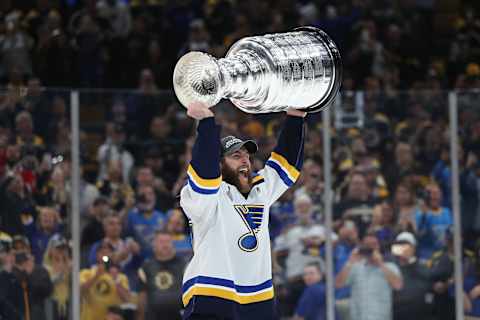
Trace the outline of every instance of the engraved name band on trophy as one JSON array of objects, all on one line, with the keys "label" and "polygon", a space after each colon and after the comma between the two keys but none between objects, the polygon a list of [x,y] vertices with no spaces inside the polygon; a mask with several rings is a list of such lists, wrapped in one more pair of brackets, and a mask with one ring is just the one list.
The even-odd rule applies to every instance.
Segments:
[{"label": "engraved name band on trophy", "polygon": [[340,87],[342,70],[340,54],[335,44],[325,32],[313,27],[302,27],[290,32],[243,38],[232,45],[225,58],[217,59],[208,54],[200,52],[189,52],[178,61],[174,71],[173,82],[175,92],[182,105],[187,106],[192,102],[199,101],[211,107],[219,102],[222,98],[230,99],[235,106],[248,113],[264,113],[285,111],[289,107],[309,112],[317,112],[328,106],[335,97]]}]

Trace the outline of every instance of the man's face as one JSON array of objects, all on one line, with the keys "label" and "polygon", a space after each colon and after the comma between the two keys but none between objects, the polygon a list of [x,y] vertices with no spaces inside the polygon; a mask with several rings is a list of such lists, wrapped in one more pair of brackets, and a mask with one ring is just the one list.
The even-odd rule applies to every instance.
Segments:
[{"label": "man's face", "polygon": [[379,250],[380,246],[377,238],[373,236],[365,236],[362,242],[364,246],[373,250]]},{"label": "man's face", "polygon": [[304,268],[304,272],[303,277],[305,284],[308,286],[312,285],[320,281],[321,279],[321,274],[317,267],[313,266],[308,266]]},{"label": "man's face", "polygon": [[368,188],[367,183],[365,177],[359,174],[354,174],[351,179],[348,190],[348,194],[351,199],[359,200],[363,198],[368,192]]},{"label": "man's face", "polygon": [[56,223],[56,212],[53,210],[49,209],[45,209],[41,212],[40,217],[40,224],[43,229],[50,230],[54,228]]},{"label": "man's face", "polygon": [[154,176],[152,170],[149,168],[142,168],[138,171],[137,176],[137,183],[140,185],[153,185]]},{"label": "man's face", "polygon": [[168,257],[172,255],[175,249],[174,250],[173,241],[171,235],[167,234],[157,234],[154,240],[153,247],[156,256],[161,258],[164,257]]},{"label": "man's face", "polygon": [[225,181],[236,186],[241,192],[249,192],[251,188],[252,183],[251,168],[250,155],[246,149],[243,146],[240,150],[236,151],[231,154],[225,156],[222,162],[222,175]]},{"label": "man's face", "polygon": [[142,210],[150,211],[154,209],[156,202],[156,196],[155,192],[152,187],[148,186],[144,186],[139,189],[139,194],[143,196],[143,201],[145,202],[138,203],[139,208]]},{"label": "man's face", "polygon": [[104,224],[104,229],[106,236],[107,237],[112,238],[116,238],[120,236],[122,230],[121,225],[120,219],[117,217],[109,217],[105,219]]}]

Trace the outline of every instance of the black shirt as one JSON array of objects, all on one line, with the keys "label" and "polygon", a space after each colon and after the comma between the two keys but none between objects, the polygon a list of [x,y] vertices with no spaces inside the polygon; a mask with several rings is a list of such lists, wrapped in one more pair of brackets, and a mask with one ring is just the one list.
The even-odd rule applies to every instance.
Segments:
[{"label": "black shirt", "polygon": [[186,262],[181,258],[177,256],[168,261],[159,261],[153,258],[146,261],[140,270],[140,291],[145,291],[147,295],[146,320],[160,319],[181,320],[180,312],[182,305],[182,280]]}]

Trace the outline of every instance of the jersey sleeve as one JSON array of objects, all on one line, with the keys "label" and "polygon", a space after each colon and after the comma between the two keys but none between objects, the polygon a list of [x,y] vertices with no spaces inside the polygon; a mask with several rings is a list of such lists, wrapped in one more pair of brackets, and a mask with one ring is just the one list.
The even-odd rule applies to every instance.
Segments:
[{"label": "jersey sleeve", "polygon": [[266,163],[265,167],[258,173],[264,179],[265,183],[267,201],[270,205],[276,201],[285,191],[295,183],[299,176],[303,164],[305,131],[304,126],[304,119],[300,117],[288,116],[278,139],[277,144]]},{"label": "jersey sleeve", "polygon": [[197,137],[192,150],[192,159],[188,168],[187,175],[187,184],[182,188],[180,196],[180,204],[188,218],[194,222],[203,219],[209,218],[215,211],[218,199],[218,193],[222,180],[220,169],[220,126],[216,125],[213,117],[200,120],[197,130]]}]

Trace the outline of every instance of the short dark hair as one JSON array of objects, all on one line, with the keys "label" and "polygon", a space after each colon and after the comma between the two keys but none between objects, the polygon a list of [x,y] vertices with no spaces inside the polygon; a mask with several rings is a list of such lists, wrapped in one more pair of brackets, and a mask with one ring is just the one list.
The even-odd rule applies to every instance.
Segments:
[{"label": "short dark hair", "polygon": [[324,272],[322,271],[322,267],[320,263],[321,262],[315,261],[311,262],[310,262],[305,265],[305,268],[309,267],[313,267],[316,268],[319,273],[320,273]]}]

